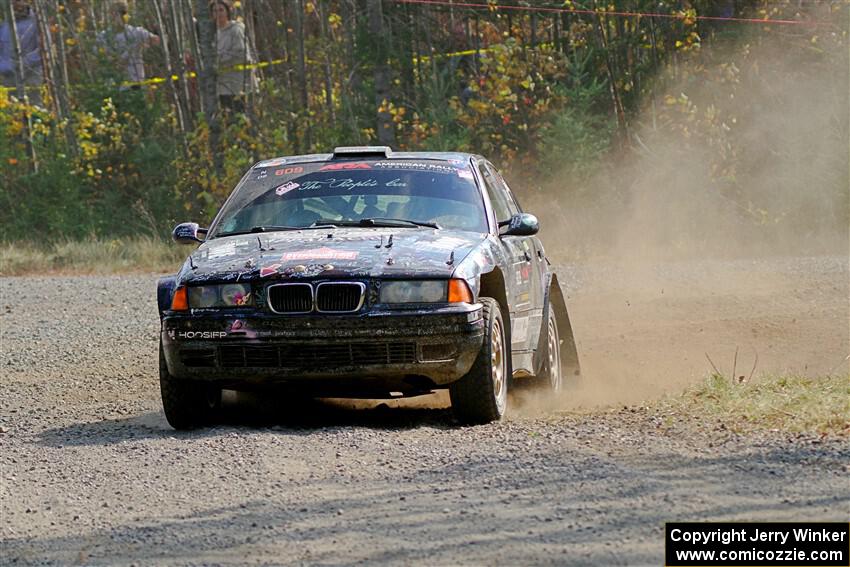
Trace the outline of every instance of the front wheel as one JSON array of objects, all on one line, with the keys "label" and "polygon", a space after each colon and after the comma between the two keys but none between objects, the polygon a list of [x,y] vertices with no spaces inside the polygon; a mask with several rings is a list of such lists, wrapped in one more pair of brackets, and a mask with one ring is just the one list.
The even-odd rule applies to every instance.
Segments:
[{"label": "front wheel", "polygon": [[210,424],[221,403],[221,387],[201,381],[177,379],[169,373],[161,344],[159,354],[159,372],[162,403],[166,419],[171,426],[178,430],[192,429]]},{"label": "front wheel", "polygon": [[510,352],[506,347],[504,324],[499,304],[492,298],[480,298],[484,311],[485,335],[481,349],[470,371],[459,380],[450,386],[450,395],[453,412],[459,421],[466,424],[482,424],[500,420],[506,411],[509,371],[510,367],[509,362]]}]

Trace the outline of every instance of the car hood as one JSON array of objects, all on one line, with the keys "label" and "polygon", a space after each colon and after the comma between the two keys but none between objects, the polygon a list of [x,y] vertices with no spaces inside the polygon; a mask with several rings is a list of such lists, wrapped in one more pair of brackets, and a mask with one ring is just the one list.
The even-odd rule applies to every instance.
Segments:
[{"label": "car hood", "polygon": [[275,232],[216,238],[204,243],[190,255],[178,276],[179,283],[186,283],[289,279],[308,277],[426,277],[448,278],[460,262],[477,246],[485,240],[485,234],[471,232],[420,228],[362,228],[358,227]]}]

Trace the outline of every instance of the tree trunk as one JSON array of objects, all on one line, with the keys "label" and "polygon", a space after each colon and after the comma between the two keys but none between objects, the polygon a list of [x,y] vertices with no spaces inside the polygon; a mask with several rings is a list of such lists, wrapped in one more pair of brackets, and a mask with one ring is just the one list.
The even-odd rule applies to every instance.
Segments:
[{"label": "tree trunk", "polygon": [[299,110],[299,114],[302,118],[304,129],[304,148],[307,152],[311,152],[312,142],[312,135],[309,116],[308,77],[306,63],[304,21],[304,7],[303,0],[296,0],[295,5],[296,15],[295,20],[298,48],[298,72],[300,101],[301,107]]},{"label": "tree trunk", "polygon": [[[72,10],[66,6],[65,16],[67,24],[67,30],[74,42],[78,46],[82,44],[82,34],[90,35],[88,31],[81,27],[78,31],[78,25],[82,19],[87,17],[82,6],[78,5],[76,10]],[[85,73],[87,82],[92,83],[96,80],[92,72],[93,65],[89,59],[92,55],[91,51],[84,49],[77,49],[76,54],[79,59],[78,69]],[[95,26],[93,37],[97,37],[97,30]]]},{"label": "tree trunk", "polygon": [[571,49],[571,15],[564,11],[561,15],[561,27],[563,34],[563,39],[561,45],[562,51],[566,56]]},{"label": "tree trunk", "polygon": [[[197,85],[198,86],[197,71],[201,57],[199,48],[198,29],[193,14],[192,7],[189,0],[181,0],[180,3],[183,7],[182,13],[182,17],[186,24],[186,28],[189,38],[190,50],[195,73],[195,77],[191,81],[187,79],[186,87],[188,91],[187,98],[189,105],[190,113],[193,114],[202,108]],[[194,125],[194,117],[192,122]]]},{"label": "tree trunk", "polygon": [[[49,14],[56,20],[57,33],[55,71],[54,75],[55,89],[60,110],[60,117],[64,123],[64,134],[71,156],[77,156],[77,142],[73,128],[70,104],[69,83],[62,18],[59,15],[58,5],[54,4]],[[65,14],[68,7],[62,2]]]},{"label": "tree trunk", "polygon": [[[300,127],[297,111],[298,105],[294,77],[295,72],[294,65],[294,51],[292,38],[288,28],[285,34],[285,71],[286,91],[288,103],[287,137],[296,152],[303,153],[301,143],[301,139],[298,134]],[[289,15],[294,4],[290,3],[283,4],[284,17],[284,21],[290,21]]]},{"label": "tree trunk", "polygon": [[652,92],[650,93],[652,125],[653,131],[657,130],[656,92],[656,87],[659,75],[659,58],[657,46],[657,40],[654,22],[654,18],[650,17],[649,19],[651,45],[653,64],[653,75],[654,79],[650,82]]},{"label": "tree trunk", "polygon": [[628,142],[628,129],[623,105],[617,87],[616,81],[617,77],[612,59],[612,54],[607,39],[601,15],[596,14],[596,27],[600,44],[605,60],[609,83],[609,88],[611,95],[614,112],[617,119],[618,129],[618,145],[622,150]]},{"label": "tree trunk", "polygon": [[335,110],[333,100],[333,83],[331,62],[329,48],[332,44],[332,40],[328,29],[326,16],[321,9],[321,3],[316,3],[316,14],[319,21],[319,27],[323,45],[325,95],[325,103],[329,120],[332,125],[336,122]]},{"label": "tree trunk", "polygon": [[538,29],[537,31],[538,23],[538,16],[536,12],[532,12],[530,20],[530,39],[531,47],[534,48],[537,46]]},{"label": "tree trunk", "polygon": [[61,117],[61,110],[58,106],[58,98],[55,90],[54,77],[55,67],[53,58],[52,39],[48,20],[42,0],[34,0],[31,7],[38,28],[39,46],[39,50],[42,66],[42,72],[44,83],[47,87],[50,100],[54,106],[54,110],[57,115]]},{"label": "tree trunk", "polygon": [[94,7],[92,3],[88,3],[88,12],[87,16],[89,20],[90,19],[93,32],[96,37],[100,30],[98,25],[98,21],[95,12]]},{"label": "tree trunk", "polygon": [[413,51],[415,55],[415,74],[414,92],[416,96],[416,101],[417,105],[421,105],[424,99],[423,89],[415,87],[423,85],[423,71],[422,60],[424,51],[421,44],[421,11],[419,6],[412,6],[413,13],[411,16],[411,28],[413,31]]},{"label": "tree trunk", "polygon": [[476,52],[474,59],[474,63],[473,68],[476,75],[478,74],[479,65],[479,61],[481,56],[481,43],[480,22],[477,12],[474,17],[474,48]]},{"label": "tree trunk", "polygon": [[358,56],[358,29],[361,24],[360,17],[361,11],[355,0],[348,0],[344,5],[347,9],[347,14],[344,20],[344,38],[347,55],[346,61],[349,71],[347,79],[347,95],[344,99],[343,109],[347,114],[348,125],[351,139],[356,140],[362,140],[364,136],[361,129],[361,117],[357,110],[360,106],[362,89],[362,80]]},{"label": "tree trunk", "polygon": [[219,103],[217,93],[217,57],[215,24],[209,13],[208,2],[204,0],[195,0],[195,14],[198,19],[199,31],[199,45],[200,59],[197,66],[202,108],[209,127],[210,134],[209,138],[211,155],[216,172],[220,174],[223,169],[222,157],[219,149],[220,145],[221,127],[219,119]]},{"label": "tree trunk", "polygon": [[561,43],[561,17],[556,14],[552,19],[552,44],[557,52],[562,54],[564,51],[564,47]]},{"label": "tree trunk", "polygon": [[[245,28],[245,35],[247,47],[243,64],[254,64],[259,63],[256,37],[254,1],[250,0],[243,0],[243,8]],[[262,78],[262,70],[258,66],[243,74],[246,97],[246,114],[251,118],[249,128],[253,130],[256,122],[255,109],[257,94],[254,89],[252,83],[255,76],[259,82]]]},{"label": "tree trunk", "polygon": [[163,15],[159,0],[155,0],[153,4],[157,22],[161,36],[161,44],[163,51],[166,70],[168,87],[172,95],[173,102],[177,120],[177,124],[182,137],[185,142],[186,129],[184,108],[181,102],[179,92],[179,85],[173,78],[174,72],[172,66],[171,52],[169,44],[169,38],[173,36],[173,30],[169,28]]},{"label": "tree trunk", "polygon": [[[184,133],[194,128],[190,104],[189,80],[183,51],[186,45],[185,34],[185,27],[182,16],[182,11],[177,6],[183,0],[169,0],[168,5],[173,32],[172,41],[170,45],[170,54],[173,61],[173,65],[178,77],[177,91],[184,122]],[[162,38],[164,46],[164,38]]]},{"label": "tree trunk", "polygon": [[392,117],[386,107],[390,99],[390,71],[387,59],[388,55],[385,42],[383,41],[384,31],[382,4],[381,0],[369,0],[367,4],[370,32],[375,60],[374,74],[375,92],[375,101],[377,108],[377,137],[379,144],[394,147],[396,142]]},{"label": "tree trunk", "polygon": [[415,67],[416,53],[416,49],[414,41],[414,33],[415,28],[412,13],[412,7],[409,5],[400,6],[399,12],[401,12],[398,19],[402,22],[402,26],[397,26],[397,29],[401,28],[400,39],[399,43],[403,44],[402,53],[400,57],[401,75],[405,102],[409,104],[416,104],[416,98]]}]

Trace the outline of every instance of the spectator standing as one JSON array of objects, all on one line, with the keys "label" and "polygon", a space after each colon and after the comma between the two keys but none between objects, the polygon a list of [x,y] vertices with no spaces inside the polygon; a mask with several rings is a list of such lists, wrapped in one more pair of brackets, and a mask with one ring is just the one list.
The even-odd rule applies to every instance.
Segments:
[{"label": "spectator standing", "polygon": [[[23,82],[25,87],[29,87],[27,92],[31,103],[41,105],[41,95],[40,88],[43,83],[43,70],[39,44],[40,40],[37,22],[27,0],[11,0],[15,18],[15,27],[18,37],[23,65]],[[11,28],[7,20],[0,27],[0,84],[5,87],[15,87],[15,56],[12,41]]]},{"label": "spectator standing", "polygon": [[[112,7],[112,23],[111,28],[100,33],[98,37],[98,43],[107,53],[117,56],[126,67],[126,80],[133,83],[139,83],[145,79],[145,72],[143,56],[143,51],[150,46],[157,46],[161,43],[159,36],[142,27],[129,25],[128,4],[124,1],[116,1]],[[140,85],[131,85],[131,89],[138,89]]]},{"label": "spectator standing", "polygon": [[213,0],[210,4],[210,10],[217,29],[216,38],[218,65],[217,93],[222,107],[235,112],[245,113],[246,94],[254,93],[259,89],[255,69],[233,69],[238,65],[246,65],[255,63],[255,58],[246,37],[244,23],[232,20],[233,6],[231,0]]}]

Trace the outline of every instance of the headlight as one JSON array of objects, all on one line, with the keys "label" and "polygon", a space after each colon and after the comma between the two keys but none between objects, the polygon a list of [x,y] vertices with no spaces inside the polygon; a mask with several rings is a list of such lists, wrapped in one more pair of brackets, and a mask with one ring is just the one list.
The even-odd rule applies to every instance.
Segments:
[{"label": "headlight", "polygon": [[250,285],[244,284],[228,284],[221,287],[220,297],[224,306],[241,306],[250,305],[252,302]]},{"label": "headlight", "polygon": [[216,306],[219,300],[218,297],[218,286],[201,286],[197,287],[192,287],[188,288],[188,298],[190,308],[207,308]]},{"label": "headlight", "polygon": [[249,284],[227,284],[226,285],[206,286],[197,286],[188,288],[188,302],[190,308],[232,307],[252,305],[251,288]]},{"label": "headlight", "polygon": [[421,281],[385,281],[381,287],[380,302],[390,304],[413,303],[434,303],[447,301],[447,280],[423,280]]}]

